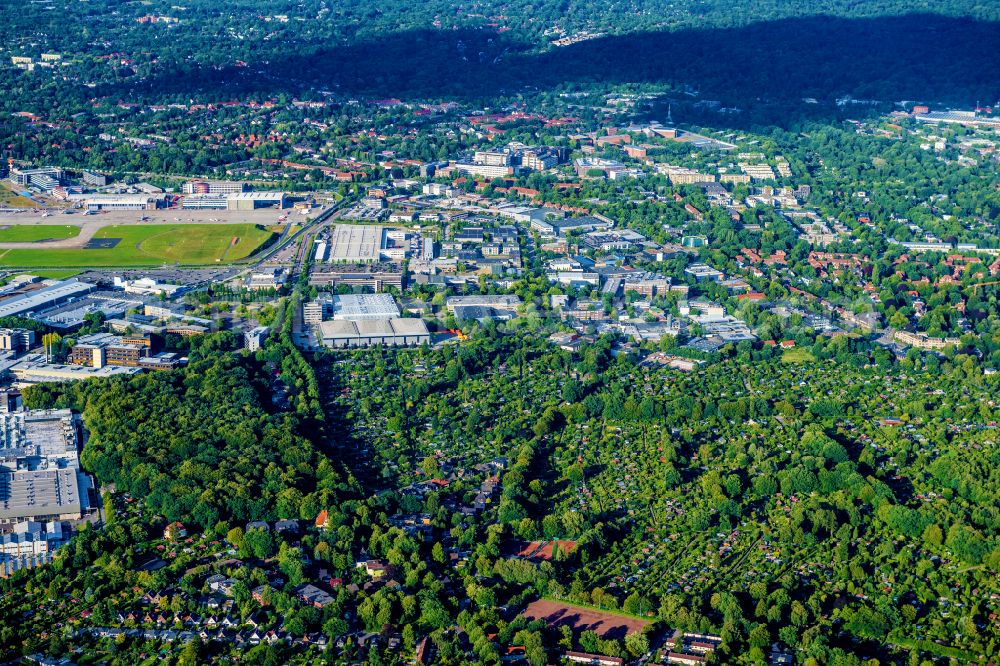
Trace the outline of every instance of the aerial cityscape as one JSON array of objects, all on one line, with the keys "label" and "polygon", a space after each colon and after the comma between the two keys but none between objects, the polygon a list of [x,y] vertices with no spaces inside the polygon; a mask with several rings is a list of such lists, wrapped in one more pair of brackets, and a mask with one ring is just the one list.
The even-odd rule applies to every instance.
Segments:
[{"label": "aerial cityscape", "polygon": [[699,666],[983,666],[1000,663],[1000,4],[975,0],[629,0],[622,2],[523,0],[138,2],[0,1],[0,666],[265,664]]}]

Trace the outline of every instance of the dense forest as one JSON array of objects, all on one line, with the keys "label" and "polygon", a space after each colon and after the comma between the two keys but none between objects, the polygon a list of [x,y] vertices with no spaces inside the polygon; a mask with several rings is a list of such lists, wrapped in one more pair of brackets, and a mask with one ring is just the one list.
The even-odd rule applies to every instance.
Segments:
[{"label": "dense forest", "polygon": [[[24,73],[10,68],[3,71],[7,105],[40,109],[99,96],[152,100],[173,98],[217,101],[238,93],[315,95],[318,89],[349,95],[478,97],[560,86],[572,89],[636,82],[726,97],[727,104],[748,105],[758,98],[791,101],[807,97],[832,98],[848,95],[864,99],[927,99],[966,104],[996,96],[996,70],[991,60],[997,48],[996,9],[990,4],[958,2],[932,7],[891,2],[831,3],[742,2],[738,8],[726,3],[637,3],[632,8],[594,3],[506,3],[457,9],[448,3],[393,3],[376,7],[363,3],[236,4],[187,3],[183,8],[149,5],[31,3],[0,27],[0,37],[11,55],[63,54],[57,69]],[[548,43],[560,34],[572,35],[584,28],[594,37],[563,48]],[[143,16],[165,16],[173,22],[136,22]]]},{"label": "dense forest", "polygon": [[72,408],[83,413],[89,437],[81,462],[101,483],[145,499],[152,510],[170,520],[191,521],[207,529],[221,520],[243,521],[311,518],[352,486],[348,477],[316,449],[324,425],[307,410],[280,410],[274,402],[275,391],[285,392],[298,381],[300,368],[290,363],[283,374],[271,375],[282,366],[227,352],[209,339],[194,348],[192,362],[182,372],[156,373],[100,381],[33,387],[25,393],[25,403],[34,408]]},{"label": "dense forest", "polygon": [[[666,627],[721,636],[712,664],[762,664],[773,640],[792,648],[804,665],[934,664],[996,656],[998,537],[995,377],[984,376],[968,356],[919,356],[897,362],[853,338],[819,336],[796,355],[745,346],[724,349],[717,363],[688,374],[637,363],[629,354],[613,355],[606,337],[573,353],[552,346],[531,316],[499,327],[472,328],[469,344],[458,347],[325,353],[313,358],[329,428],[321,451],[293,444],[291,461],[242,429],[246,423],[271,422],[260,396],[265,377],[251,357],[196,358],[189,370],[129,386],[153,413],[175,419],[176,437],[129,405],[123,390],[39,390],[28,394],[32,404],[57,405],[82,400],[85,422],[95,431],[83,458],[103,479],[128,483],[138,506],[111,499],[108,528],[84,531],[54,564],[0,586],[0,638],[13,652],[41,649],[60,655],[79,645],[106,664],[144,663],[150,653],[164,649],[172,663],[197,663],[241,652],[221,641],[169,645],[151,640],[91,640],[74,632],[151,604],[178,614],[204,611],[205,578],[220,568],[235,580],[232,615],[300,636],[315,631],[348,639],[335,652],[311,655],[325,662],[405,663],[422,635],[434,642],[437,664],[499,663],[508,645],[526,646],[529,664],[551,663],[552,655],[577,647],[630,658],[641,655]],[[647,630],[624,637],[564,630],[524,618],[519,609],[537,599],[598,609],[649,622]],[[328,510],[327,527],[293,540],[244,524],[249,518],[309,514],[318,505]],[[157,534],[145,506],[157,512],[189,511],[195,533],[184,550]],[[331,602],[320,611],[295,600],[297,585],[325,572],[336,577]],[[254,663],[294,663],[308,659],[284,641],[244,653]],[[165,501],[140,465],[152,466],[190,486],[174,506]],[[515,556],[522,543],[557,539],[567,548],[544,562]],[[497,495],[484,511],[465,511],[490,474],[498,473]],[[390,584],[373,583],[356,564],[374,558],[393,567]],[[138,459],[134,483],[104,466],[116,451]],[[353,641],[363,633],[400,636],[402,648],[357,646]],[[198,475],[196,468],[216,457],[235,481]],[[262,598],[249,595],[275,567],[283,580]],[[246,497],[239,484],[259,484],[260,505],[207,496]],[[177,507],[203,493],[209,509]],[[153,573],[144,568],[151,558],[167,564]],[[406,525],[414,516],[426,526],[416,533]],[[174,408],[156,404],[169,395],[177,400]],[[259,473],[245,466],[255,455]]]}]

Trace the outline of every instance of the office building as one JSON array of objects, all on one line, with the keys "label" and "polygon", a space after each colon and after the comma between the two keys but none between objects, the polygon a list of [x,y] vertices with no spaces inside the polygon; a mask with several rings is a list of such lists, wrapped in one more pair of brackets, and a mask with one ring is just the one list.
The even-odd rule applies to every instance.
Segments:
[{"label": "office building", "polygon": [[181,201],[181,208],[189,210],[226,210],[228,207],[227,195],[219,193],[196,193],[184,197]]},{"label": "office building", "polygon": [[455,170],[467,174],[481,176],[485,178],[501,178],[515,174],[517,170],[512,166],[492,165],[469,163],[456,163],[454,166]]},{"label": "office building", "polygon": [[83,184],[93,187],[103,187],[107,185],[109,180],[106,175],[89,171],[83,171],[81,180]]},{"label": "office building", "polygon": [[183,194],[219,194],[226,195],[236,193],[250,192],[250,186],[244,182],[216,181],[192,181],[185,183],[182,187]]},{"label": "office building", "polygon": [[26,520],[14,524],[12,532],[0,534],[0,578],[6,578],[18,571],[43,565],[51,562],[53,553],[59,548],[68,543],[72,536],[72,529],[69,523],[58,521],[42,522]]},{"label": "office building", "polygon": [[24,329],[0,329],[0,350],[8,351],[21,352],[29,350],[35,344],[35,331]]},{"label": "office building", "polygon": [[568,218],[535,217],[530,222],[531,229],[544,236],[551,237],[564,237],[570,232],[577,232],[584,233],[611,228],[614,224],[612,220],[602,215],[594,215]]},{"label": "office building", "polygon": [[476,151],[474,154],[473,163],[477,165],[492,166],[510,166],[512,163],[512,157],[509,152],[501,151]]},{"label": "office building", "polygon": [[269,327],[258,327],[244,333],[244,348],[251,352],[255,352],[261,348],[268,338],[270,331]]},{"label": "office building", "polygon": [[94,368],[102,368],[107,365],[114,366],[139,367],[142,359],[151,355],[151,341],[148,335],[132,334],[120,337],[110,333],[98,333],[90,335],[82,336],[70,352],[67,358],[68,364],[90,366]]},{"label": "office building", "polygon": [[23,168],[13,167],[10,172],[9,179],[16,185],[23,187],[32,187],[49,191],[60,184],[65,178],[65,173],[61,168],[55,167]]}]

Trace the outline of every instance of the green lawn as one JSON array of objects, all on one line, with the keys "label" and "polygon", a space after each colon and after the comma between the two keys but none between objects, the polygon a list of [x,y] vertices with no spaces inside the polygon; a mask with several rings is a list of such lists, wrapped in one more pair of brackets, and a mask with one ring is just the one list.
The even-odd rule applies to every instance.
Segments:
[{"label": "green lawn", "polygon": [[781,358],[782,362],[787,364],[812,362],[817,361],[815,357],[808,349],[796,347],[784,351]]},{"label": "green lawn", "polygon": [[43,269],[39,270],[32,270],[30,274],[46,279],[66,279],[78,275],[81,271],[78,269]]},{"label": "green lawn", "polygon": [[202,265],[237,261],[247,257],[273,236],[272,232],[252,224],[206,225],[192,224],[188,225],[122,225],[105,227],[96,234],[95,239],[110,238],[122,239],[113,249],[20,249],[0,251],[0,267],[81,267],[153,266],[166,263],[175,264]]},{"label": "green lawn", "polygon": [[79,235],[80,227],[73,225],[9,225],[0,228],[0,242],[34,242],[48,240],[73,238]]},{"label": "green lawn", "polygon": [[31,199],[24,197],[12,190],[10,186],[6,184],[0,184],[0,207],[21,208],[37,208],[38,206]]}]

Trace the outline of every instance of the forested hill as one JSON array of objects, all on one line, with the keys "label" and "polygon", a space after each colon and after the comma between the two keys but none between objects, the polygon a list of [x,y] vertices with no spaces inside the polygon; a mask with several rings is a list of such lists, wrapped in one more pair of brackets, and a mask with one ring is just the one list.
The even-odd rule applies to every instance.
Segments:
[{"label": "forested hill", "polygon": [[[60,0],[16,5],[4,0],[0,36],[6,68],[0,72],[7,95],[3,109],[34,111],[102,97],[117,99],[222,101],[242,94],[316,96],[321,89],[345,95],[432,97],[492,96],[534,89],[639,83],[725,96],[733,104],[758,98],[798,99],[805,96],[935,100],[967,105],[979,99],[991,103],[1000,89],[994,58],[1000,39],[1000,5],[970,0],[934,3],[777,0],[584,2],[518,0],[467,5],[435,0],[428,2],[264,2],[112,3],[106,0],[83,3]],[[9,56],[39,57],[41,53],[58,53],[63,59],[58,67],[26,73],[10,66]]]},{"label": "forested hill", "polygon": [[[204,528],[213,528],[219,520],[241,523],[253,520],[314,519],[321,510],[337,504],[353,487],[347,475],[318,451],[316,442],[322,442],[324,425],[306,409],[284,410],[271,399],[275,391],[291,390],[291,405],[295,405],[296,384],[302,383],[296,363],[261,363],[252,357],[219,351],[206,342],[203,355],[195,350],[190,365],[184,370],[29,388],[24,399],[31,408],[68,407],[81,411],[89,436],[81,461],[103,485],[110,484],[145,501],[152,510],[170,520],[192,521]],[[283,368],[279,378],[271,380],[270,367]],[[278,361],[283,348],[275,346],[269,351]]]}]

